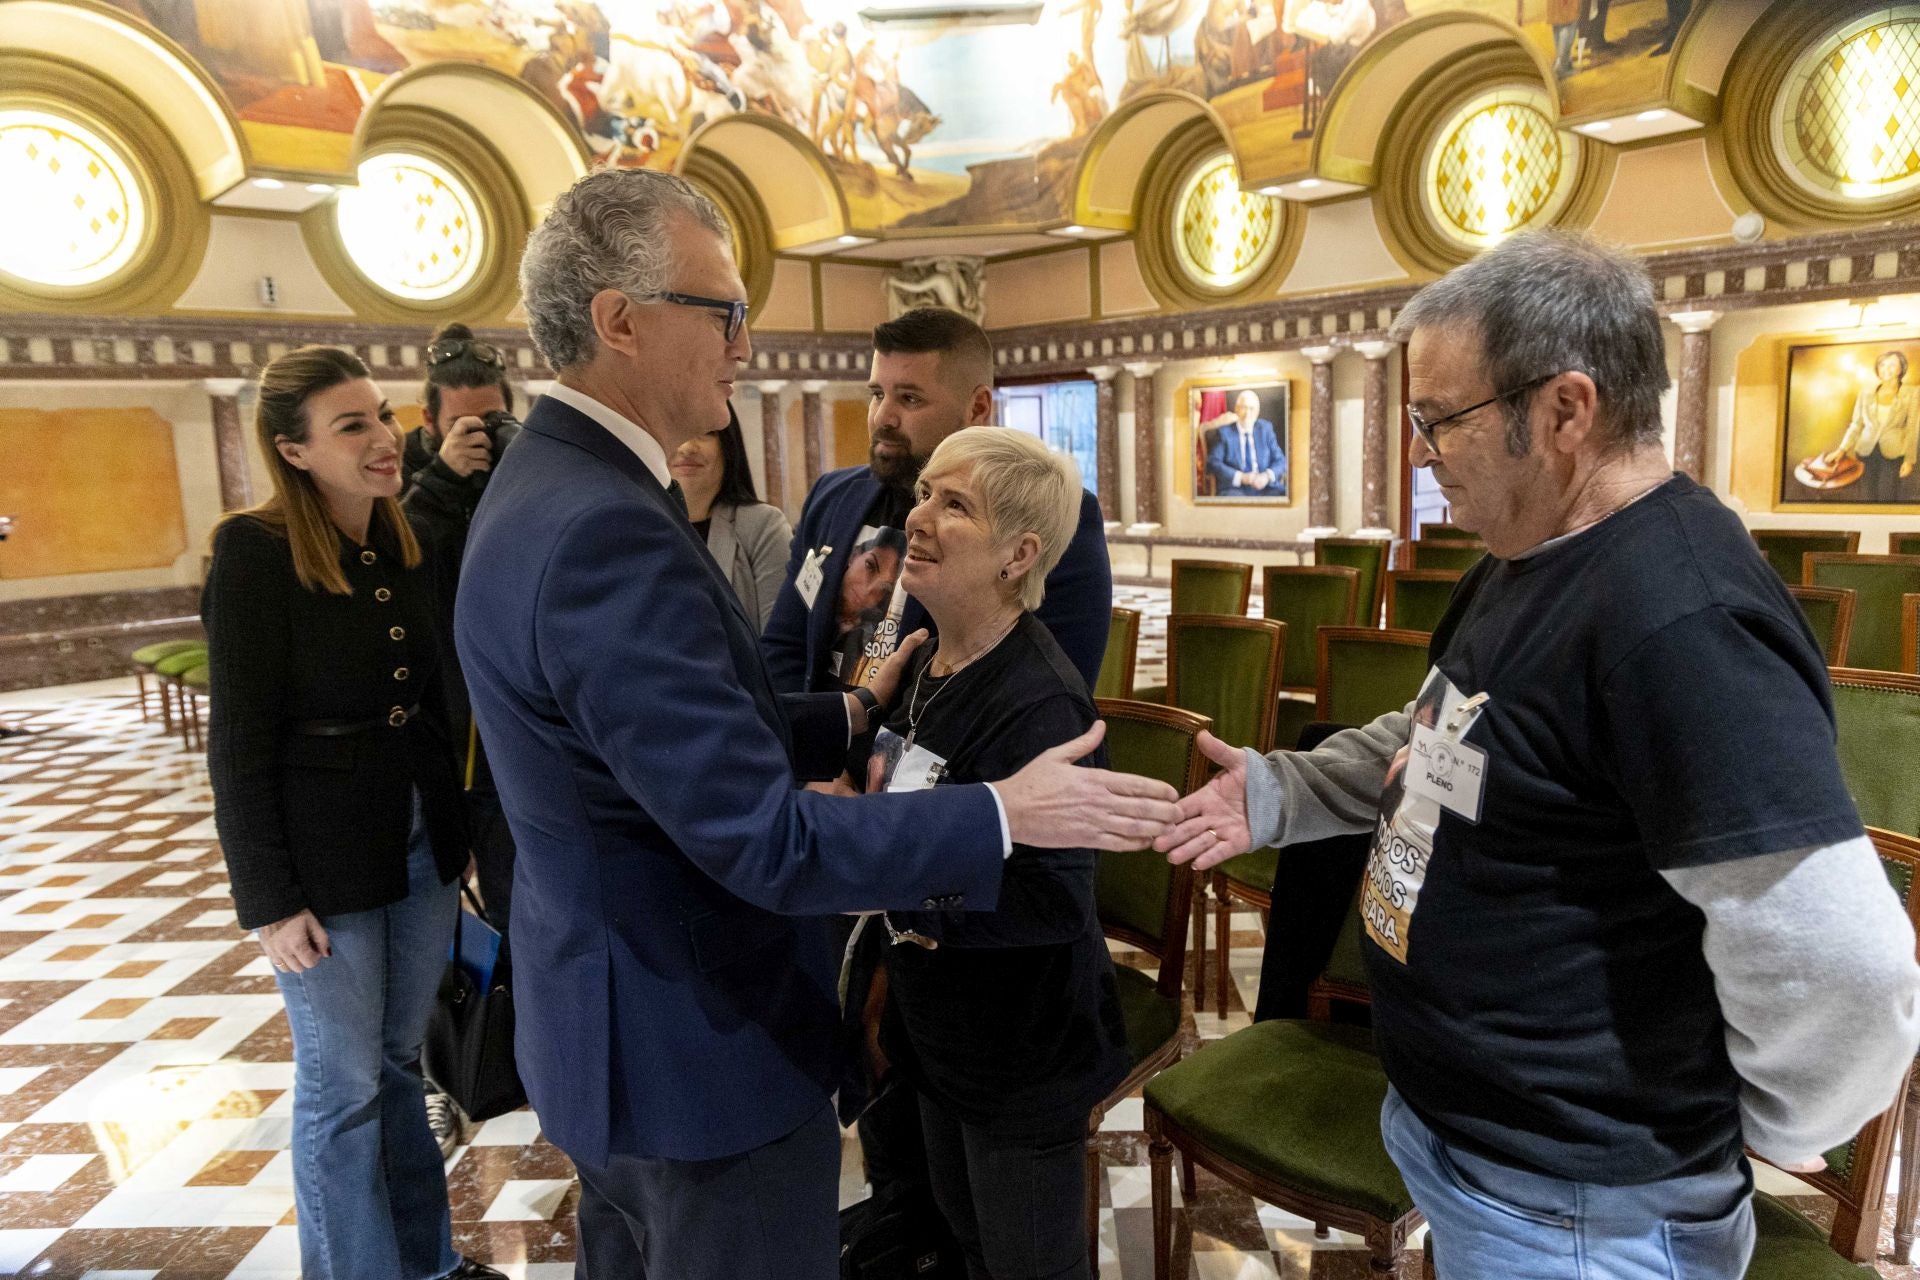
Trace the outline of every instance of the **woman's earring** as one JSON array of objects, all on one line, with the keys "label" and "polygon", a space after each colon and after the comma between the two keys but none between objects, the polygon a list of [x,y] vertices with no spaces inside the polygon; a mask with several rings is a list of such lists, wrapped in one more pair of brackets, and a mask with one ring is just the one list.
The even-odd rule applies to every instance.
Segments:
[{"label": "woman's earring", "polygon": [[1009,578],[1009,570],[1003,567],[999,575],[1000,579],[1005,580]]}]

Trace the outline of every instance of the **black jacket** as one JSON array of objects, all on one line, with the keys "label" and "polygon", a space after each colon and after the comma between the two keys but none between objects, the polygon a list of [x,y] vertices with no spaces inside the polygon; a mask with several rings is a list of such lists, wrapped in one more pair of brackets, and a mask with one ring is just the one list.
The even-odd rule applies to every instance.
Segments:
[{"label": "black jacket", "polygon": [[[392,535],[377,525],[365,549],[341,538],[341,563],[354,592],[346,597],[299,585],[288,540],[258,521],[239,518],[219,529],[202,602],[210,665],[208,757],[218,831],[242,928],[253,929],[308,909],[325,916],[391,905],[407,896],[407,849],[413,791],[418,788],[442,881],[452,880],[468,860],[463,814],[437,665],[431,560],[407,571]],[[313,722],[374,724],[359,732],[320,736],[295,731]],[[420,713],[400,728],[388,727],[392,713],[419,705]]]}]

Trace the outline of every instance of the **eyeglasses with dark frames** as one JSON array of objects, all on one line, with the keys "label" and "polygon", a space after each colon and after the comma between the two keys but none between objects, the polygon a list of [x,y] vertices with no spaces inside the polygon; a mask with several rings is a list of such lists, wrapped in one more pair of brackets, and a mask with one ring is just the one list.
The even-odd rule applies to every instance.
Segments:
[{"label": "eyeglasses with dark frames", "polygon": [[663,291],[656,295],[657,299],[678,305],[714,311],[726,315],[724,340],[730,343],[737,338],[747,319],[749,304],[744,301],[725,300],[667,291]]},{"label": "eyeglasses with dark frames", "polygon": [[505,365],[505,354],[497,346],[477,340],[456,338],[439,340],[430,344],[426,349],[428,366],[433,367],[469,355],[480,362],[501,367]]},{"label": "eyeglasses with dark frames", "polygon": [[1559,375],[1554,373],[1544,375],[1497,394],[1487,399],[1438,418],[1428,419],[1415,407],[1408,405],[1405,411],[1412,429],[1430,451],[1438,455],[1437,430],[1483,408],[1536,389]]}]

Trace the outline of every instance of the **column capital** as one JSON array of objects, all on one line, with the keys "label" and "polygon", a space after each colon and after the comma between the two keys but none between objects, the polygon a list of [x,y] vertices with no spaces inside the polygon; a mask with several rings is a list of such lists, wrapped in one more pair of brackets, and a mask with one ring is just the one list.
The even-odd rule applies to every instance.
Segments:
[{"label": "column capital", "polygon": [[1120,367],[1136,378],[1148,377],[1154,375],[1162,366],[1162,362],[1149,362],[1129,362]]},{"label": "column capital", "polygon": [[210,395],[231,397],[236,396],[251,382],[247,378],[207,378],[201,380],[202,389]]},{"label": "column capital", "polygon": [[1316,365],[1323,365],[1330,364],[1339,353],[1340,347],[1333,345],[1300,347],[1300,352]]},{"label": "column capital", "polygon": [[1100,365],[1096,366],[1089,366],[1085,371],[1098,382],[1105,383],[1111,381],[1121,372],[1121,367],[1116,365]]},{"label": "column capital", "polygon": [[1354,344],[1354,350],[1369,361],[1381,361],[1387,359],[1400,345],[1390,341],[1368,341]]},{"label": "column capital", "polygon": [[755,380],[749,384],[762,396],[776,396],[789,384],[789,380],[781,379]]},{"label": "column capital", "polygon": [[831,383],[827,380],[806,380],[799,383],[800,388],[804,394],[817,395],[824,391]]},{"label": "column capital", "polygon": [[1722,316],[1723,312],[1712,310],[1692,310],[1670,313],[1666,318],[1676,325],[1682,332],[1688,334],[1708,332]]}]

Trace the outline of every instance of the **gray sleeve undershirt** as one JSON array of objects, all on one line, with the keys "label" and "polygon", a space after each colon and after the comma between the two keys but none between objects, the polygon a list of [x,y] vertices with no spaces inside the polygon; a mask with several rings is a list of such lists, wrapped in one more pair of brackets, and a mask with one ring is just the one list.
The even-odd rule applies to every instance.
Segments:
[{"label": "gray sleeve undershirt", "polygon": [[1247,749],[1246,802],[1252,848],[1276,846],[1371,830],[1375,823],[1387,771],[1393,757],[1409,741],[1411,702],[1406,709],[1381,716],[1372,723],[1332,735],[1312,752],[1277,751],[1264,756]]},{"label": "gray sleeve undershirt", "polygon": [[1915,963],[1915,932],[1867,837],[1661,873],[1670,886],[1707,916],[1703,945],[1725,1021],[1728,1055],[1742,1082],[1740,1107],[1747,1144],[1762,1155],[1781,1162],[1801,1162],[1851,1139],[1865,1122],[1889,1106],[1920,1041],[1920,966]]}]

